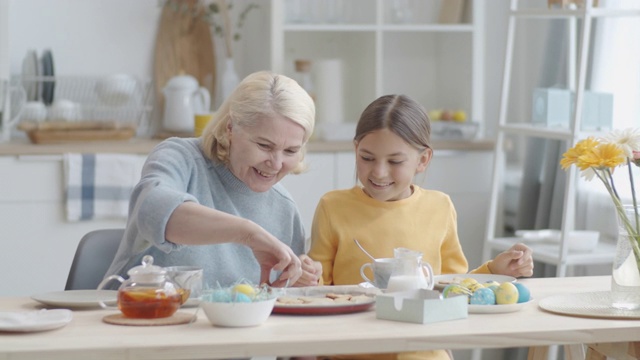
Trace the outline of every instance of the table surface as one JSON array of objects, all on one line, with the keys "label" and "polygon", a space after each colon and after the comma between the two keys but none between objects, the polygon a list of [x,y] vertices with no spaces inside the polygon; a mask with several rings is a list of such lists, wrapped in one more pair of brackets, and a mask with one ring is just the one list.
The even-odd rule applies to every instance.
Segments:
[{"label": "table surface", "polygon": [[[287,356],[295,355],[394,352],[447,348],[458,349],[543,346],[555,344],[581,344],[636,341],[640,339],[640,320],[616,320],[556,315],[538,308],[538,301],[552,295],[609,290],[610,276],[592,277],[545,278],[519,279],[531,290],[534,300],[518,312],[499,314],[469,314],[468,318],[425,325],[375,319],[375,310],[352,314],[315,316],[285,315],[273,315],[262,325],[249,328],[224,328],[212,326],[200,310],[196,322],[186,325],[141,327],[105,324],[101,319],[114,310],[92,310],[74,311],[72,322],[60,329],[33,333],[0,333],[0,359],[53,358],[75,359],[86,358],[88,353],[101,358],[126,359],[166,359],[231,358],[274,355]],[[38,303],[28,298],[4,297],[0,299],[0,311],[31,310],[41,308]],[[181,309],[193,312],[197,309]]]}]

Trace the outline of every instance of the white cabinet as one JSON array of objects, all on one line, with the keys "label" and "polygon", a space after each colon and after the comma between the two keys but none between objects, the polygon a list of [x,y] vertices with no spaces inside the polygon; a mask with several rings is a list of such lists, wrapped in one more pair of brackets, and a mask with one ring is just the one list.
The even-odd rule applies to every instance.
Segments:
[{"label": "white cabinet", "polygon": [[297,175],[287,175],[280,181],[290,193],[294,199],[297,205],[304,223],[306,235],[310,236],[312,222],[316,206],[322,195],[329,191],[335,189],[336,170],[334,164],[335,153],[328,152],[326,153],[308,153],[305,157],[308,167],[305,173]]},{"label": "white cabinet", "polygon": [[[355,122],[364,108],[377,97],[385,94],[402,93],[413,97],[428,109],[462,109],[468,112],[470,119],[483,123],[484,49],[483,0],[467,1],[470,6],[465,17],[471,20],[453,24],[437,24],[440,7],[445,1],[431,0],[397,1],[385,0],[357,0],[335,1],[346,7],[338,10],[339,16],[304,22],[294,22],[286,12],[291,10],[291,3],[285,0],[272,0],[271,15],[271,70],[296,78],[294,60],[307,59],[312,62],[325,59],[338,59],[342,62],[344,120]],[[410,4],[411,21],[400,23],[393,15],[397,13],[394,4]],[[316,3],[333,3],[333,1],[317,2],[293,0],[305,6],[317,6]],[[319,115],[318,122],[328,121]],[[316,14],[323,13],[316,9]]]},{"label": "white cabinet", "polygon": [[[481,254],[484,234],[486,229],[486,211],[491,181],[491,166],[494,154],[490,151],[470,151],[436,150],[429,166],[424,174],[419,174],[416,178],[416,183],[424,188],[442,191],[450,196],[457,212],[458,233],[461,244],[468,261],[470,270],[482,264]],[[430,214],[424,214],[426,218]]]},{"label": "white cabinet", "polygon": [[78,243],[83,235],[92,230],[103,228],[123,228],[126,220],[112,220],[73,222],[65,222],[63,171],[59,155],[58,160],[43,158],[0,157],[0,247],[0,271],[7,275],[3,277],[3,284],[0,288],[0,295],[30,295],[41,292],[63,290],[73,257]]},{"label": "white cabinet", "polygon": [[[584,93],[588,90],[587,75],[592,69],[589,60],[592,55],[590,49],[594,40],[592,30],[595,20],[612,17],[611,21],[623,16],[640,16],[640,11],[613,10],[592,7],[592,1],[586,1],[582,9],[549,9],[544,2],[538,2],[536,8],[520,7],[518,0],[511,0],[502,92],[488,222],[483,256],[486,260],[492,256],[492,251],[503,251],[522,238],[504,237],[500,228],[500,221],[504,200],[504,180],[505,166],[519,155],[506,150],[520,148],[522,157],[524,150],[519,145],[532,138],[562,140],[571,147],[581,139],[598,134],[581,132]],[[527,46],[528,54],[545,53],[548,58],[546,62],[554,65],[544,70],[553,71],[560,69],[566,73],[566,88],[575,92],[575,100],[571,105],[573,113],[568,125],[558,126],[532,125],[530,112],[518,113],[511,110],[526,99],[532,99],[533,88],[527,89],[520,80],[513,77],[512,65],[519,61],[525,61],[516,50]],[[540,243],[528,243],[534,249],[534,258],[538,261],[556,266],[556,276],[565,276],[568,266],[612,263],[615,245],[601,241],[596,249],[586,252],[570,251],[566,240],[570,231],[576,229],[576,213],[577,171],[575,166],[571,166],[561,187],[563,192],[561,209],[557,215],[550,215],[561,219],[561,240],[558,244]],[[552,23],[565,25],[566,50],[553,59],[553,53],[535,49],[535,42],[524,42],[516,40],[516,30],[542,32],[540,22]],[[556,179],[544,177],[540,179],[540,196]],[[540,149],[528,148],[524,156],[530,158],[541,155]],[[547,165],[559,169],[559,158],[547,158]],[[600,39],[600,41],[611,41],[611,39]],[[561,26],[554,29],[563,31]],[[532,181],[539,180],[526,178]]]}]

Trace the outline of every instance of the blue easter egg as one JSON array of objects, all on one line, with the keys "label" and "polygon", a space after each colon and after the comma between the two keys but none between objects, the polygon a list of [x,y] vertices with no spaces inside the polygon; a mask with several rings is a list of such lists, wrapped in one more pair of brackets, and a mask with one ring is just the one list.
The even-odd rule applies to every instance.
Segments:
[{"label": "blue easter egg", "polygon": [[245,294],[243,293],[238,293],[240,292],[236,293],[235,294],[235,299],[234,297],[235,302],[249,303],[252,302],[251,298]]},{"label": "blue easter egg", "polygon": [[470,300],[470,304],[475,305],[495,305],[496,301],[496,297],[494,291],[488,288],[483,287],[476,290],[471,296]]},{"label": "blue easter egg", "polygon": [[517,283],[514,284],[518,290],[518,295],[519,293],[518,299],[518,303],[528,302],[530,299],[530,291],[527,287],[520,283],[515,282]]}]

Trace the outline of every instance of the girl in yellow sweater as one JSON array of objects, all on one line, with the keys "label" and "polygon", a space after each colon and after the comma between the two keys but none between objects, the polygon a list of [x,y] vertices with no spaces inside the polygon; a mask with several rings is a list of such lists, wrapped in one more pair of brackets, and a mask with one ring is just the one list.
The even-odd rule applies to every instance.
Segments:
[{"label": "girl in yellow sweater", "polygon": [[[468,264],[458,239],[456,211],[449,196],[439,191],[423,189],[413,183],[414,176],[426,169],[433,155],[430,139],[430,122],[424,108],[409,97],[402,95],[387,95],[377,99],[364,110],[357,125],[354,141],[356,154],[357,177],[360,184],[350,189],[331,191],[322,197],[316,210],[312,227],[310,257],[322,264],[324,284],[345,285],[363,282],[359,268],[370,260],[356,246],[353,239],[357,239],[375,258],[393,257],[393,249],[401,246],[424,253],[423,260],[432,266],[435,274],[455,274],[468,273]],[[522,244],[517,244],[471,272],[509,275],[514,277],[531,276],[533,272],[532,250]],[[450,354],[446,350],[395,354],[369,355],[348,355],[348,359],[450,359]]]}]

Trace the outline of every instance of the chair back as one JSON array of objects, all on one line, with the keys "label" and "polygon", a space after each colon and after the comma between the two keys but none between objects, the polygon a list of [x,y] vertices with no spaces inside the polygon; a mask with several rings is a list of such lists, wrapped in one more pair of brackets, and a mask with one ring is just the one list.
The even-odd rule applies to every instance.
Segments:
[{"label": "chair back", "polygon": [[106,274],[106,272],[114,258],[124,233],[124,229],[102,229],[89,232],[83,236],[79,243],[70,269],[65,288],[65,290],[96,289]]}]

